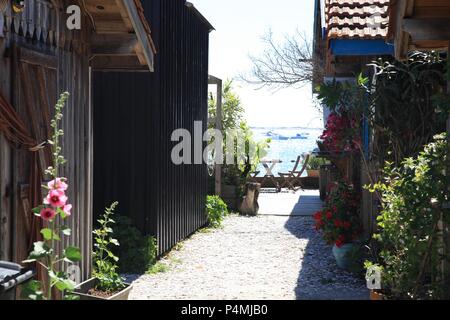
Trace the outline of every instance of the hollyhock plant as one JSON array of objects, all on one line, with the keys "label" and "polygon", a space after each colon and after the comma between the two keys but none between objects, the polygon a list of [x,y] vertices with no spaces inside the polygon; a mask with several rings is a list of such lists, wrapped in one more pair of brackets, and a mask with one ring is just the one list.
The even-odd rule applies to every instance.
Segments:
[{"label": "hollyhock plant", "polygon": [[64,213],[65,217],[70,217],[71,215],[72,205],[70,204],[68,204],[64,206],[62,210]]},{"label": "hollyhock plant", "polygon": [[58,178],[51,180],[47,185],[49,190],[56,190],[65,192],[68,188],[68,184],[65,182],[67,181],[66,178]]},{"label": "hollyhock plant", "polygon": [[43,220],[48,221],[49,221],[53,220],[56,215],[56,212],[51,208],[43,208],[40,212],[40,216]]},{"label": "hollyhock plant", "polygon": [[29,281],[24,287],[22,291],[22,296],[27,299],[38,300],[51,300],[60,295],[56,295],[56,291],[60,291],[65,299],[76,299],[76,297],[70,294],[75,289],[75,284],[63,270],[66,265],[76,263],[81,260],[81,254],[79,249],[75,247],[69,246],[60,252],[57,249],[57,242],[61,242],[63,238],[71,235],[71,229],[64,225],[64,220],[71,216],[72,205],[68,203],[68,199],[66,192],[69,187],[65,178],[60,177],[58,168],[66,162],[61,153],[62,149],[59,145],[59,140],[63,136],[63,132],[59,127],[59,123],[63,117],[62,111],[69,95],[68,93],[62,94],[55,107],[55,116],[50,123],[53,130],[52,139],[47,142],[52,146],[53,162],[53,167],[49,167],[45,173],[51,177],[50,182],[42,187],[48,191],[47,195],[44,199],[42,205],[32,210],[34,214],[42,220],[44,227],[40,232],[43,239],[34,243],[33,249],[28,258],[24,263],[35,263],[43,268],[47,273],[45,281]]},{"label": "hollyhock plant", "polygon": [[321,231],[328,244],[333,244],[340,248],[346,244],[351,243],[357,240],[362,230],[358,217],[359,197],[353,188],[353,186],[344,182],[339,182],[334,184],[330,189],[330,194],[326,201],[326,205],[324,209],[316,213],[313,217],[315,221],[315,226],[316,230]]},{"label": "hollyhock plant", "polygon": [[66,196],[64,191],[62,191],[54,189],[55,190],[50,190],[47,196],[44,200],[44,204],[49,205],[50,205],[57,208],[61,208],[65,206],[68,199],[68,197]]}]

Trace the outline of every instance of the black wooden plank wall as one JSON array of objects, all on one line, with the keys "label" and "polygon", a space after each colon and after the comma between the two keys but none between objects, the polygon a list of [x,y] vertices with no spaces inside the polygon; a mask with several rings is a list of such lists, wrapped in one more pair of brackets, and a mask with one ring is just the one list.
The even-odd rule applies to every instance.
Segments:
[{"label": "black wooden plank wall", "polygon": [[115,200],[120,201],[118,213],[131,217],[138,228],[147,234],[157,236],[160,254],[166,252],[178,242],[191,234],[206,223],[205,202],[207,191],[207,170],[205,165],[172,165],[171,150],[175,144],[169,140],[174,129],[183,128],[193,132],[194,121],[202,121],[205,128],[207,120],[208,64],[209,31],[204,22],[185,6],[185,0],[152,0],[142,2],[152,29],[152,35],[158,50],[154,73],[106,73],[96,72],[94,76],[94,207],[97,215],[102,212],[104,207]]}]

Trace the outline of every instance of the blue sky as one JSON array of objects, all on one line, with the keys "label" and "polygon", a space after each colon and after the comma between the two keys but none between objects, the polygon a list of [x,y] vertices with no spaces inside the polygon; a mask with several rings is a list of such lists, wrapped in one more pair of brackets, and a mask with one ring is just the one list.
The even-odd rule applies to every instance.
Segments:
[{"label": "blue sky", "polygon": [[[293,34],[297,29],[312,37],[314,0],[226,0],[191,0],[199,11],[209,20],[216,30],[211,33],[210,52],[210,74],[223,79],[234,78],[241,73],[249,72],[251,65],[248,54],[257,55],[265,48],[260,38],[270,29],[279,41],[286,35]],[[284,89],[275,93],[267,89],[257,90],[245,83],[236,83],[236,89],[241,98],[246,111],[246,117],[251,126],[281,126],[296,127],[301,126],[322,127],[321,115],[315,107],[313,102],[310,84],[301,89]]]}]

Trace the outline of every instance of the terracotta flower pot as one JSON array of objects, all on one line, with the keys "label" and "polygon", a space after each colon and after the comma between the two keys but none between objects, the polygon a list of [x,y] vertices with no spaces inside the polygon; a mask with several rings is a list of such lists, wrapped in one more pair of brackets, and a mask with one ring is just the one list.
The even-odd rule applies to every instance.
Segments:
[{"label": "terracotta flower pot", "polygon": [[386,300],[386,298],[384,294],[383,294],[379,291],[374,290],[370,290],[370,300],[375,301]]},{"label": "terracotta flower pot", "polygon": [[307,170],[308,177],[318,178],[319,176],[319,170]]},{"label": "terracotta flower pot", "polygon": [[78,285],[75,290],[73,294],[80,297],[80,300],[128,300],[131,291],[133,287],[129,284],[126,284],[126,288],[119,292],[107,298],[104,298],[91,295],[88,292],[96,286],[98,282],[97,278],[92,278]]}]

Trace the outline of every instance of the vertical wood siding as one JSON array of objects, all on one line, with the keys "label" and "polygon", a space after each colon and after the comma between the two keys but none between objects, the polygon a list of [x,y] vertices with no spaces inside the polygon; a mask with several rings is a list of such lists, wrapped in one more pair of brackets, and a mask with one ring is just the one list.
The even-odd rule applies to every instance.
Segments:
[{"label": "vertical wood siding", "polygon": [[96,72],[94,76],[94,140],[95,146],[94,165],[94,201],[95,215],[101,213],[105,207],[115,200],[120,202],[118,213],[131,217],[138,228],[146,234],[157,236],[160,255],[206,224],[205,205],[207,190],[207,170],[205,165],[173,165],[171,159],[171,150],[175,144],[170,140],[173,129],[184,128],[193,133],[194,121],[202,121],[205,130],[207,121],[208,59],[209,31],[207,26],[185,6],[185,0],[152,0],[143,2],[146,16],[152,27],[152,35],[158,49],[154,73],[106,73]]},{"label": "vertical wood siding", "polygon": [[[4,22],[0,40],[0,89],[19,112],[23,106],[21,89],[26,88],[37,93],[42,83],[31,74],[26,74],[29,80],[19,84],[17,68],[17,58],[10,49],[14,47],[23,47],[32,52],[38,52],[57,61],[57,67],[53,72],[45,71],[47,76],[45,93],[49,98],[49,112],[52,112],[57,96],[64,91],[69,91],[71,95],[64,113],[63,128],[65,134],[63,142],[63,152],[68,161],[63,171],[63,175],[68,178],[70,185],[69,198],[74,207],[71,218],[66,221],[73,233],[67,243],[81,248],[83,257],[81,264],[82,278],[86,279],[91,273],[92,230],[92,184],[93,176],[92,169],[93,163],[92,152],[93,142],[92,121],[90,97],[89,55],[86,43],[89,41],[90,28],[85,28],[81,31],[71,32],[64,29],[65,14],[53,8],[51,1],[41,0],[28,0],[24,14],[10,15],[10,7],[0,22]],[[23,259],[23,252],[18,252],[17,248],[23,248],[25,236],[17,231],[23,226],[17,216],[22,206],[20,199],[20,186],[28,184],[26,160],[29,156],[27,150],[12,150],[4,139],[0,139],[0,201],[1,218],[7,217],[6,223],[1,225],[2,249],[1,257],[19,262]],[[21,112],[27,124],[34,118],[41,118],[40,110],[44,111],[45,105],[36,99],[34,106],[35,113],[32,118]],[[59,1],[61,5],[66,6],[76,1]],[[83,25],[88,26],[91,22],[83,16]],[[33,71],[37,67],[29,67]]]}]

